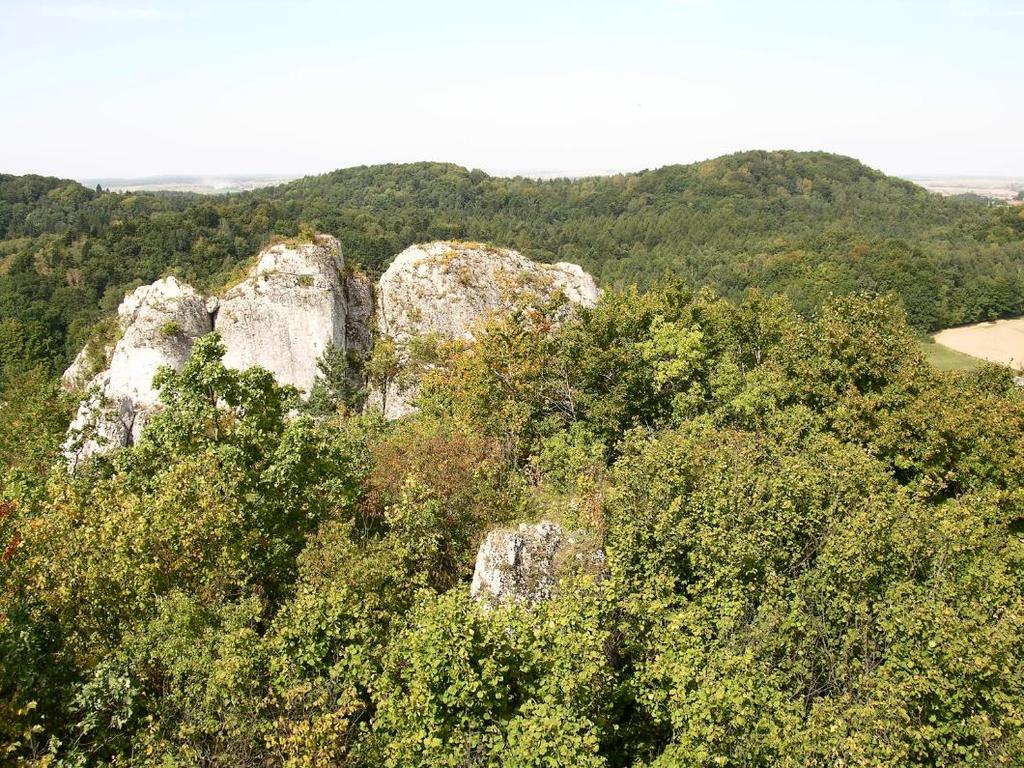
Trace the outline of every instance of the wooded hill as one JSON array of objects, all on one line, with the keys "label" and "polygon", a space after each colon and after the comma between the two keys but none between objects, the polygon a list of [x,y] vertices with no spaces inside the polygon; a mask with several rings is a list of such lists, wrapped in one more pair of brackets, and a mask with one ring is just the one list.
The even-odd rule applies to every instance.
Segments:
[{"label": "wooded hill", "polygon": [[66,180],[36,176],[0,176],[0,346],[7,366],[22,357],[58,368],[83,343],[97,319],[113,311],[127,289],[171,272],[203,288],[222,282],[274,235],[295,235],[302,227],[332,233],[342,241],[346,258],[376,272],[409,243],[446,238],[485,241],[515,248],[534,259],[578,262],[605,286],[647,285],[668,272],[736,299],[750,286],[787,295],[798,311],[811,312],[829,295],[865,290],[898,294],[914,327],[925,330],[1024,312],[1024,210],[940,198],[909,182],[889,177],[849,158],[823,153],[749,151],[698,163],[607,177],[541,181],[523,178],[500,178],[448,164],[424,163],[350,168],[248,193],[218,196],[99,192]]}]

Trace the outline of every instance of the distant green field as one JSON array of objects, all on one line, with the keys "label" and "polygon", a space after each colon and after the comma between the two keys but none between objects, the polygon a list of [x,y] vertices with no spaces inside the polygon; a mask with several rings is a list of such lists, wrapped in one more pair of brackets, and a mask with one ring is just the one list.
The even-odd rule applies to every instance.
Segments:
[{"label": "distant green field", "polygon": [[930,363],[941,370],[973,370],[983,365],[985,361],[962,353],[936,343],[932,339],[922,340],[921,345],[926,357]]}]

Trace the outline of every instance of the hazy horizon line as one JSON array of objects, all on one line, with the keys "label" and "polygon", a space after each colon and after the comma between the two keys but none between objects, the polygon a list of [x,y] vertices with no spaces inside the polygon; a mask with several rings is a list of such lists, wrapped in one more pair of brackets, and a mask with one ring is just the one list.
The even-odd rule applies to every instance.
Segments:
[{"label": "hazy horizon line", "polygon": [[[480,170],[494,177],[519,177],[545,179],[599,177],[640,173],[666,167],[692,165],[728,156],[721,155],[691,162],[670,162],[659,165],[630,168],[530,168],[498,167],[484,168],[448,160],[393,161],[333,166],[325,170],[300,172],[293,171],[281,172],[248,171],[232,172],[167,172],[132,175],[111,175],[65,176],[89,187],[96,184],[118,186],[143,182],[202,181],[253,181],[280,180],[284,182],[354,168],[387,165],[412,165],[420,163],[436,163],[453,165],[471,170]],[[945,180],[954,179],[1016,182],[1024,180],[1024,174],[990,174],[974,172],[918,171],[887,171],[850,156],[846,156],[890,176],[911,180]],[[753,150],[738,150],[735,154]]]}]

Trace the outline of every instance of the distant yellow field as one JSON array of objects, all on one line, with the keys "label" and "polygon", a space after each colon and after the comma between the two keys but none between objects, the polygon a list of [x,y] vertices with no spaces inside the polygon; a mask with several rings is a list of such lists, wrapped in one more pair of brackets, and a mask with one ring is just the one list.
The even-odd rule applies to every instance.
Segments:
[{"label": "distant yellow field", "polygon": [[983,323],[974,325],[948,329],[938,333],[933,337],[938,344],[971,356],[1010,366],[1019,370],[1024,370],[1024,317]]}]

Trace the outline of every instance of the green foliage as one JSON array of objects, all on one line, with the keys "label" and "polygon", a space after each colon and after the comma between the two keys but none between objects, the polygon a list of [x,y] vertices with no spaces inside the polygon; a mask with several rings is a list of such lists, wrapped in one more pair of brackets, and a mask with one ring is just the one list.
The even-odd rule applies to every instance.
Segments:
[{"label": "green foliage", "polygon": [[[639,446],[616,468],[625,482],[610,511],[609,554],[641,628],[634,636],[642,661],[635,679],[639,701],[649,702],[651,718],[673,736],[658,764],[839,764],[892,765],[996,764],[1021,757],[1016,727],[1022,690],[1014,672],[1022,661],[1012,649],[1020,640],[1020,578],[1012,572],[1023,542],[1007,535],[1006,516],[1019,514],[1020,497],[981,496],[931,505],[903,491],[882,466],[858,450],[828,439],[794,440],[785,436],[678,432]],[[655,604],[659,619],[648,625]]]},{"label": "green foliage", "polygon": [[451,593],[437,600],[426,600],[412,613],[410,628],[397,637],[380,678],[374,736],[380,745],[381,762],[386,766],[429,765],[456,766],[470,764],[505,766],[579,765],[602,766],[607,764],[598,753],[615,677],[605,652],[609,637],[600,597],[584,593],[570,604],[551,604],[535,616],[514,607],[485,614],[466,594]]},{"label": "green foliage", "polygon": [[386,410],[389,399],[395,395],[395,387],[399,386],[398,379],[403,367],[403,362],[400,358],[395,343],[390,337],[383,336],[375,340],[371,354],[365,362],[363,370],[368,383],[381,393],[381,409]]},{"label": "green foliage", "polygon": [[0,465],[7,473],[8,482],[14,482],[19,476],[26,482],[36,483],[55,460],[73,411],[71,398],[61,392],[58,385],[41,365],[12,376],[2,390],[0,402]]},{"label": "green foliage", "polygon": [[172,338],[181,334],[182,330],[180,324],[174,321],[170,321],[161,326],[159,331],[160,335],[165,338]]},{"label": "green foliage", "polygon": [[352,363],[345,351],[333,345],[328,345],[317,361],[317,374],[310,392],[301,405],[303,411],[317,417],[328,416],[343,408],[358,410],[362,407],[366,397],[365,389],[359,385],[358,378],[353,376]]},{"label": "green foliage", "polygon": [[[610,292],[592,309],[528,305],[477,330],[475,344],[425,341],[418,349],[421,412],[396,422],[351,412],[342,354],[327,350],[309,403],[261,369],[227,370],[216,333],[198,340],[183,370],[158,373],[161,404],[134,447],[92,461],[72,476],[53,461],[67,412],[53,416],[56,388],[45,367],[13,367],[3,407],[8,467],[0,509],[0,732],[7,762],[35,765],[416,766],[1001,766],[1024,759],[1024,396],[1006,368],[943,372],[928,364],[898,299],[872,294],[837,296],[806,317],[784,298],[751,291],[736,303],[667,279],[646,291]],[[477,547],[491,527],[552,515],[604,550],[608,567],[603,577],[568,567],[555,597],[539,604],[482,605],[468,595]],[[397,352],[384,341],[366,367],[368,379],[383,390],[400,382]]]}]

